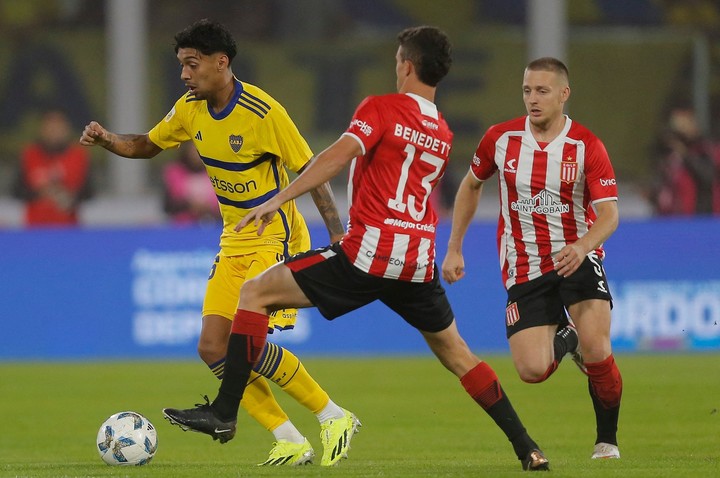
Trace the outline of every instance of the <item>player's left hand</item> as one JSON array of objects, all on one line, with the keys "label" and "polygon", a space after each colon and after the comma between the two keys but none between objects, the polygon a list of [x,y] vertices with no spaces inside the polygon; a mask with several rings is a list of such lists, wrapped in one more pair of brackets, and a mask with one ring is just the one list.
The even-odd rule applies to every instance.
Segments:
[{"label": "player's left hand", "polygon": [[562,277],[567,277],[574,273],[579,268],[585,257],[585,253],[579,245],[575,244],[568,244],[553,258],[555,271]]},{"label": "player's left hand", "polygon": [[448,251],[442,264],[442,276],[449,284],[453,284],[463,278],[465,274],[465,266],[462,254],[449,250]]}]

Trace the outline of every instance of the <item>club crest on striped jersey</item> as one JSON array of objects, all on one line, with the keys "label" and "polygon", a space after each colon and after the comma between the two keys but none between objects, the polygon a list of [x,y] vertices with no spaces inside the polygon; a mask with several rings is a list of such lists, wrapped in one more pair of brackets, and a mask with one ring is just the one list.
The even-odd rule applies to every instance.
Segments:
[{"label": "club crest on striped jersey", "polygon": [[236,153],[238,153],[242,146],[244,141],[243,137],[240,135],[230,135],[229,138],[229,144],[232,150]]},{"label": "club crest on striped jersey", "polygon": [[508,327],[512,326],[519,321],[520,317],[519,316],[519,312],[518,307],[516,302],[513,302],[506,307],[506,323]]},{"label": "club crest on striped jersey", "polygon": [[567,183],[574,183],[577,177],[577,171],[578,165],[572,156],[568,156],[566,159],[561,162],[561,181]]}]

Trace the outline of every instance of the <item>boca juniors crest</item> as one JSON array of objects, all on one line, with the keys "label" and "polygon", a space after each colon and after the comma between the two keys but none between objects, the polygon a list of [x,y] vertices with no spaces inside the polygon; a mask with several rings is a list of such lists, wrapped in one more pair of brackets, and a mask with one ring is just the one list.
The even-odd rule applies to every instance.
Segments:
[{"label": "boca juniors crest", "polygon": [[561,161],[561,181],[567,183],[572,183],[576,181],[578,164],[573,160],[572,156],[568,156],[566,160]]},{"label": "boca juniors crest", "polygon": [[242,146],[244,141],[242,136],[240,135],[230,135],[229,138],[229,144],[232,150],[236,153],[238,153]]}]

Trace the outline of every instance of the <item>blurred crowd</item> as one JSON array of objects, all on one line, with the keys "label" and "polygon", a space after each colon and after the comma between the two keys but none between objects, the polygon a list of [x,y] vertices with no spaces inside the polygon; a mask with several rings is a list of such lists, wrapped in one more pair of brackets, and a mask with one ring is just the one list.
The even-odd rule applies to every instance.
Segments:
[{"label": "blurred crowd", "polygon": [[162,173],[163,191],[163,210],[175,224],[211,223],[221,221],[221,215],[214,189],[206,173],[204,164],[197,150],[191,142],[186,142],[181,144],[172,161],[166,164]]},{"label": "blurred crowd", "polygon": [[78,211],[81,203],[92,196],[89,151],[76,142],[76,130],[65,113],[58,109],[49,109],[41,115],[37,139],[23,147],[19,157],[12,194],[24,203],[24,224],[29,227],[48,226],[73,226],[79,223]]},{"label": "blurred crowd", "polygon": [[656,214],[664,216],[673,215],[720,214],[720,143],[709,138],[703,131],[692,108],[687,106],[678,106],[671,109],[665,126],[659,135],[654,153],[654,179],[649,196]]},{"label": "blurred crowd", "polygon": [[[720,45],[720,2],[713,0],[565,0],[571,25],[667,26],[690,29],[703,35],[708,41],[710,61],[710,120],[703,124],[690,106],[669,106],[664,124],[657,126],[657,139],[648,152],[650,166],[646,179],[639,181],[641,193],[653,215],[663,216],[720,214]],[[221,11],[231,19],[240,39],[269,41],[292,40],[325,40],[350,35],[370,35],[380,30],[389,32],[412,23],[426,23],[440,14],[457,17],[457,21],[469,24],[501,24],[522,25],[527,19],[527,0],[454,0],[452,12],[441,2],[417,2],[405,0],[302,0],[207,0],[203,2],[176,0],[147,0],[153,29],[168,28],[168,35],[172,34],[172,25],[194,21],[212,11]],[[15,158],[0,158],[0,167],[5,163],[13,178],[1,184],[0,196],[12,196],[23,204],[23,223],[28,226],[80,224],[82,206],[92,199],[97,172],[92,166],[89,154],[76,144],[79,131],[74,112],[42,104],[30,129],[37,132],[33,141],[17,146]],[[169,223],[215,222],[219,220],[217,203],[200,159],[190,146],[164,155],[157,168],[159,181],[154,183],[161,197],[161,208]],[[109,1],[85,0],[0,0],[0,31],[15,44],[23,44],[31,33],[44,29],[104,28]],[[442,218],[449,217],[457,181],[451,169],[432,198]],[[677,97],[666,98],[669,105],[688,97],[687,91],[678,91]],[[685,89],[690,81],[687,77],[676,81],[678,90]]]}]

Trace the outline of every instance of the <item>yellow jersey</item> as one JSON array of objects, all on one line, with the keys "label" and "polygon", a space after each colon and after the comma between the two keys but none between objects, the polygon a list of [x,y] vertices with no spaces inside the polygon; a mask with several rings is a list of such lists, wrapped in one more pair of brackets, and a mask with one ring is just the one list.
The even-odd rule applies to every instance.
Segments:
[{"label": "yellow jersey", "polygon": [[306,224],[293,201],[284,204],[278,212],[279,218],[267,226],[262,236],[257,236],[257,229],[252,223],[239,232],[235,232],[234,228],[247,212],[275,195],[290,182],[286,169],[296,172],[304,166],[312,156],[311,150],[282,105],[258,87],[235,79],[235,93],[227,107],[219,113],[211,111],[206,101],[197,99],[188,92],[177,101],[169,113],[149,133],[149,139],[162,149],[176,147],[183,142],[192,140],[204,163],[218,199],[223,219],[223,229],[220,240],[221,254],[228,256],[245,255],[261,249],[289,255],[289,242],[294,230],[298,228],[308,234]]}]

